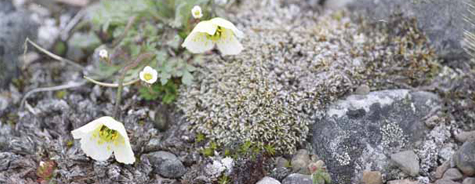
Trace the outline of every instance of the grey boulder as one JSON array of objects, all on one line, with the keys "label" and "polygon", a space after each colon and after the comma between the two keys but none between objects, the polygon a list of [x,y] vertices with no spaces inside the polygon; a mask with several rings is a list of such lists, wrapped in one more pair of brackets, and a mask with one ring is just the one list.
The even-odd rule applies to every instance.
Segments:
[{"label": "grey boulder", "polygon": [[313,184],[313,182],[310,175],[302,175],[304,174],[293,173],[295,174],[291,174],[285,178],[282,182],[282,184]]},{"label": "grey boulder", "polygon": [[394,154],[391,155],[391,160],[393,160],[400,168],[402,170],[406,173],[412,176],[417,176],[419,173],[419,169],[420,169],[419,165],[419,161],[417,155],[412,151],[405,151],[401,152]]},{"label": "grey boulder", "polygon": [[[407,90],[386,90],[384,91],[371,92],[367,95],[353,95],[338,101],[331,105],[322,119],[317,120],[313,126],[312,133],[313,138],[312,143],[317,156],[321,156],[327,166],[334,182],[339,183],[356,183],[361,181],[361,176],[355,173],[363,173],[364,170],[373,170],[380,171],[384,174],[390,176],[388,173],[394,171],[391,167],[394,165],[387,156],[395,153],[416,148],[416,142],[422,143],[429,130],[425,125],[422,119],[430,113],[432,109],[442,105],[439,97],[432,93],[426,92],[414,92]],[[440,149],[436,146],[435,150]]]},{"label": "grey boulder", "polygon": [[153,166],[154,168],[154,172],[161,175],[162,176],[168,178],[178,178],[184,175],[186,171],[185,167],[179,159],[173,154],[168,152],[163,151],[160,151],[151,153],[145,155]]},{"label": "grey boulder", "polygon": [[281,184],[279,181],[271,177],[265,177],[263,178],[258,182],[255,184]]},{"label": "grey boulder", "polygon": [[445,173],[444,172],[443,179],[450,180],[459,180],[463,178],[463,176],[461,172],[458,169],[454,168],[450,168],[452,169],[448,169]]},{"label": "grey boulder", "polygon": [[464,143],[460,149],[454,154],[453,159],[458,169],[459,169],[465,174],[469,176],[474,176],[475,174],[475,141],[469,141]]}]

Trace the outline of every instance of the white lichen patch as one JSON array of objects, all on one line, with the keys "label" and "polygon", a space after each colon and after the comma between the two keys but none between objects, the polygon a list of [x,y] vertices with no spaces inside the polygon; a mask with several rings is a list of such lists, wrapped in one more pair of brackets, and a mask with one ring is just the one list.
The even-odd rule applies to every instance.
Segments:
[{"label": "white lichen patch", "polygon": [[333,154],[333,157],[338,161],[340,165],[344,166],[350,164],[351,159],[348,153],[347,152],[343,152],[341,153],[337,153]]},{"label": "white lichen patch", "polygon": [[[431,169],[437,167],[439,159],[439,155],[443,149],[440,147],[445,144],[450,138],[451,134],[448,127],[442,123],[438,126],[432,129],[427,138],[419,148],[415,150],[415,152],[421,160],[420,167],[422,172],[429,173]],[[446,160],[441,160],[442,162]],[[451,148],[448,149],[451,150]]]},{"label": "white lichen patch", "polygon": [[402,129],[398,124],[393,122],[389,122],[381,127],[380,130],[382,134],[382,138],[381,143],[384,149],[393,150],[399,150],[405,146],[407,140]]},{"label": "white lichen patch", "polygon": [[409,92],[408,90],[393,90],[389,91],[385,91],[374,93],[370,95],[363,96],[359,95],[352,95],[346,98],[346,100],[340,100],[334,105],[330,107],[327,114],[330,116],[335,116],[338,118],[340,118],[346,114],[348,110],[357,109],[363,109],[367,112],[369,112],[370,108],[373,104],[378,103],[382,106],[390,105],[395,101],[407,97]]}]

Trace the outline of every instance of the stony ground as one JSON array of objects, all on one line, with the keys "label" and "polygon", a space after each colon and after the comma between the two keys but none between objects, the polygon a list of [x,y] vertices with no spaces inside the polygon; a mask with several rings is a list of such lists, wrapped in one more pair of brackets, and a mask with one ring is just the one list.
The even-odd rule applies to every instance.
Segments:
[{"label": "stony ground", "polygon": [[[205,56],[206,64],[199,67],[194,85],[181,89],[179,101],[171,106],[140,99],[135,88],[125,88],[120,118],[127,130],[138,161],[132,165],[119,164],[112,158],[104,162],[91,161],[80,149],[79,142],[72,139],[71,131],[99,117],[112,114],[116,90],[85,83],[80,72],[66,64],[55,61],[45,56],[23,65],[21,77],[6,88],[0,95],[0,183],[36,183],[44,180],[44,173],[37,172],[41,162],[54,165],[53,183],[218,183],[222,173],[229,176],[233,183],[311,183],[307,166],[320,160],[324,161],[334,183],[357,183],[362,181],[368,184],[391,183],[469,183],[474,181],[475,167],[473,158],[475,130],[474,101],[475,77],[469,59],[457,57],[452,60],[441,58],[432,47],[423,30],[419,30],[415,20],[396,14],[385,22],[373,22],[354,14],[349,10],[330,10],[310,1],[247,0],[229,9],[229,19],[247,34],[241,42],[246,49],[239,56],[223,57],[213,54]],[[261,155],[256,158],[238,158],[229,166],[221,153],[213,157],[203,156],[200,150],[210,144],[196,142],[197,132],[202,133],[222,146],[235,146],[246,140],[270,142],[277,146],[278,156]],[[21,98],[29,91],[42,87],[62,84],[76,86],[65,90],[34,93],[21,105]],[[47,14],[42,15],[30,7],[39,18],[40,28],[49,29]],[[239,122],[262,121],[267,122],[248,126]],[[80,64],[90,66],[95,62],[92,58]],[[39,36],[39,42],[46,46],[48,40]],[[232,100],[237,96],[246,99],[238,103]],[[12,58],[1,53],[3,59]],[[283,113],[269,116],[277,111]]]}]

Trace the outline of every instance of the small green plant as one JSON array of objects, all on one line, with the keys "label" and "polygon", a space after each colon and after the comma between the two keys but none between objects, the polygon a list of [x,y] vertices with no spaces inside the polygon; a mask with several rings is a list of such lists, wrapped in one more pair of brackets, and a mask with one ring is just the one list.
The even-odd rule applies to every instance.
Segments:
[{"label": "small green plant", "polygon": [[61,91],[57,91],[55,94],[55,97],[59,99],[62,99],[66,96],[67,92],[66,90],[59,90]]},{"label": "small green plant", "polygon": [[[120,70],[130,65],[130,61],[139,60],[128,69],[124,75],[123,84],[131,84],[138,81],[139,74],[147,65],[156,71],[159,82],[151,82],[142,86],[139,90],[141,97],[146,100],[155,100],[159,99],[166,104],[172,103],[177,97],[178,89],[181,84],[190,85],[193,80],[194,64],[201,61],[199,56],[193,56],[180,47],[183,40],[197,23],[191,16],[191,8],[196,5],[203,7],[205,17],[211,17],[210,0],[165,0],[161,1],[149,0],[115,0],[113,1],[102,1],[96,6],[91,7],[92,15],[90,21],[94,32],[98,34],[102,41],[106,43],[110,52],[99,56],[106,62],[97,64],[94,71],[89,74],[86,79],[98,83],[99,80],[109,79],[115,75],[120,75]],[[149,57],[140,58],[145,54]]]},{"label": "small green plant", "polygon": [[276,151],[274,146],[272,145],[266,145],[265,144],[264,149],[268,155],[269,154],[271,156],[275,155]]},{"label": "small green plant", "polygon": [[331,184],[331,178],[329,174],[324,166],[324,162],[320,160],[318,161],[309,165],[309,170],[310,170],[312,174],[311,173],[313,184]]},{"label": "small green plant", "polygon": [[198,133],[196,137],[196,143],[199,143],[205,140],[206,138],[206,136],[204,134],[200,133]]},{"label": "small green plant", "polygon": [[231,156],[235,158],[244,158],[248,157],[250,158],[254,158],[258,155],[264,154],[262,155],[272,156],[276,153],[275,149],[273,145],[264,145],[262,144],[249,141],[246,141],[240,145],[236,148],[235,149],[229,148],[224,149],[224,155],[227,156]]},{"label": "small green plant", "polygon": [[207,147],[202,150],[202,154],[205,156],[210,157],[210,156],[214,156],[214,154],[217,149],[217,144],[214,142],[210,142],[208,147]]},{"label": "small green plant", "polygon": [[48,182],[53,178],[55,174],[54,172],[56,168],[56,163],[53,161],[44,161],[46,162],[41,161],[38,168],[37,169],[36,175],[38,176],[38,181],[39,183]]},{"label": "small green plant", "polygon": [[151,86],[144,86],[139,89],[140,95],[146,100],[155,100],[161,97],[164,104],[169,104],[173,102],[176,99],[178,91],[178,85],[172,81],[168,81],[164,86],[160,83],[155,83]]},{"label": "small green plant", "polygon": [[231,183],[231,179],[227,176],[226,175],[222,175],[219,180],[218,183],[221,184],[230,184]]}]

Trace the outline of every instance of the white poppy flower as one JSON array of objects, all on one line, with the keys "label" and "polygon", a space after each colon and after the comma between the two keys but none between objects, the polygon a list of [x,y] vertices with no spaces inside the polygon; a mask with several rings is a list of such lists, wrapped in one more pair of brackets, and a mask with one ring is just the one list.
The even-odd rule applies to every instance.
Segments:
[{"label": "white poppy flower", "polygon": [[196,6],[193,7],[191,11],[192,15],[195,19],[199,19],[203,16],[202,12],[201,7],[196,5]]},{"label": "white poppy flower", "polygon": [[216,45],[219,51],[224,55],[235,55],[240,53],[243,49],[243,47],[237,39],[236,37],[243,38],[243,33],[239,30],[230,22],[222,18],[214,18],[207,21],[202,21],[196,25],[196,26],[193,30],[187,37],[181,47],[187,48],[190,52],[195,53],[203,53],[212,49]]},{"label": "white poppy flower", "polygon": [[147,83],[152,84],[156,82],[158,77],[158,72],[154,69],[149,66],[146,66],[139,74],[140,79],[143,81]]},{"label": "white poppy flower", "polygon": [[109,56],[108,51],[104,49],[103,49],[99,51],[99,57],[102,59],[107,59]]},{"label": "white poppy flower", "polygon": [[123,124],[108,116],[106,116],[95,120],[71,132],[75,140],[76,139],[80,139],[81,149],[85,152],[87,156],[99,161],[106,161],[114,152],[115,158],[118,162],[126,164],[131,164],[135,162],[135,157],[131,147],[127,133]]}]

